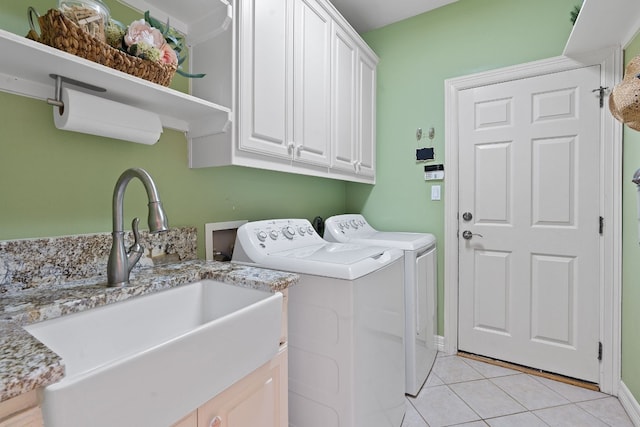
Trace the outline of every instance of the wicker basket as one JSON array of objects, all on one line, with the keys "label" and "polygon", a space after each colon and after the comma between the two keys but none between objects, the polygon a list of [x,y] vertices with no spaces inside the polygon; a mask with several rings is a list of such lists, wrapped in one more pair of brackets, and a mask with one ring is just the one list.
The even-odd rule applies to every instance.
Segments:
[{"label": "wicker basket", "polygon": [[32,28],[27,37],[63,51],[129,74],[165,86],[169,86],[176,71],[176,65],[163,64],[136,57],[115,48],[93,37],[84,31],[77,25],[68,19],[57,9],[51,9],[45,15],[38,17],[41,35],[38,35]]}]

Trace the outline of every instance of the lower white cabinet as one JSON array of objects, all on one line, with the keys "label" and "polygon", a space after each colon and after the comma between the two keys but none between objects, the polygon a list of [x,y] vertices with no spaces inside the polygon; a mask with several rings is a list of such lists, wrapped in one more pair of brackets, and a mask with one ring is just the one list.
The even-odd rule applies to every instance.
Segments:
[{"label": "lower white cabinet", "polygon": [[288,426],[287,371],[287,348],[285,347],[268,363],[264,365],[198,409],[198,427],[215,427],[218,420],[220,427],[253,427],[257,426],[272,427],[284,427]]},{"label": "lower white cabinet", "polygon": [[281,290],[283,297],[282,325],[279,351],[272,359],[201,406],[187,415],[171,427],[288,427],[288,350],[287,343],[288,327],[287,323],[288,303],[288,290]]},{"label": "lower white cabinet", "polygon": [[288,426],[287,347],[283,346],[274,358],[191,413],[177,423],[172,427],[284,427]]},{"label": "lower white cabinet", "polygon": [[43,427],[43,419],[37,396],[36,390],[24,394],[2,402],[0,402],[0,427]]}]

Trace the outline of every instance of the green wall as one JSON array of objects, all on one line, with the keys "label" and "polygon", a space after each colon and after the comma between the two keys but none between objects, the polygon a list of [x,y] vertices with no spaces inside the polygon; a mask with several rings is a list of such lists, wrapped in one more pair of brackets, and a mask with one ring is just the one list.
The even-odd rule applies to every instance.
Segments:
[{"label": "green wall", "polygon": [[[363,212],[375,227],[383,229],[434,232],[440,243],[439,276],[439,333],[443,334],[443,201],[431,201],[429,197],[433,182],[423,181],[422,164],[415,163],[415,128],[435,128],[436,163],[444,163],[444,79],[560,55],[571,29],[569,13],[578,0],[460,0],[448,6],[366,34],[365,38],[381,59],[378,70],[378,177],[376,186],[364,185],[236,167],[188,169],[186,140],[182,134],[167,129],[157,145],[149,146],[61,131],[53,126],[51,107],[42,102],[0,92],[0,240],[8,239],[110,231],[111,225],[111,196],[116,179],[125,168],[137,166],[145,168],[155,177],[172,226],[194,225],[200,228],[199,253],[203,256],[203,226],[204,222],[283,217],[324,217],[343,212]],[[640,163],[640,135],[625,128],[623,227],[623,379],[636,397],[640,397],[640,344],[637,329],[640,319],[640,248],[638,244],[635,186],[628,182]],[[22,0],[7,0],[0,7],[0,28],[26,35],[26,5]],[[143,187],[132,182],[125,204],[127,218],[146,215]],[[107,0],[113,15],[126,23],[138,17],[113,0]],[[29,3],[42,11],[55,6],[55,1],[36,0]],[[640,37],[625,51],[628,59],[640,53]],[[187,87],[184,79],[176,78],[175,88],[183,90]]]},{"label": "green wall", "polygon": [[[431,185],[445,186],[443,182],[424,181],[423,165],[415,162],[415,149],[420,147],[415,137],[416,128],[435,128],[434,143],[437,163],[444,163],[444,80],[478,72],[561,55],[572,27],[569,20],[570,12],[579,0],[461,0],[455,3],[392,25],[364,34],[364,38],[380,57],[378,69],[377,150],[377,183],[374,187],[349,183],[347,187],[347,211],[361,211],[377,228],[431,232],[435,234],[439,243],[439,333],[443,335],[443,277],[444,201],[430,201]],[[428,143],[428,139],[422,139],[421,147]]]},{"label": "green wall", "polygon": [[[345,182],[237,167],[191,169],[187,168],[187,143],[183,134],[166,129],[158,143],[151,146],[57,130],[53,124],[52,108],[44,102],[0,92],[0,240],[22,238],[111,231],[111,201],[114,186],[119,175],[128,167],[143,167],[154,177],[172,226],[197,226],[199,230],[199,256],[204,257],[204,223],[242,219],[250,220],[283,217],[300,217],[312,219],[317,215],[327,217],[345,210],[346,189]],[[27,33],[26,3],[21,0],[7,0],[0,5],[0,28],[20,34]],[[146,219],[146,197],[142,185],[136,180],[130,184],[125,201],[125,213],[128,224],[135,215]],[[125,23],[140,17],[113,0],[107,0],[113,16]],[[30,2],[42,13],[56,5],[54,1],[37,0]],[[189,82],[177,76],[172,86],[183,91]]]},{"label": "green wall", "polygon": [[[623,174],[622,178],[623,190],[623,260],[622,319],[622,379],[638,401],[640,401],[640,335],[638,326],[640,324],[640,248],[638,234],[640,224],[638,220],[637,189],[636,185],[631,182],[633,175],[640,166],[640,133],[625,126],[623,140]],[[625,49],[625,64],[636,56],[640,54],[640,35]]]}]

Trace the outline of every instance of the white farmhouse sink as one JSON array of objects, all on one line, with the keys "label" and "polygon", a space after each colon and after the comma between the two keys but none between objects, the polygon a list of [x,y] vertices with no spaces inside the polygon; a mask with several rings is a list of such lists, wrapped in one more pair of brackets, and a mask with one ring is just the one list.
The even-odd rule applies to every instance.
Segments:
[{"label": "white farmhouse sink", "polygon": [[168,426],[272,358],[278,350],[282,311],[282,294],[243,288],[209,280],[187,285],[27,326],[26,330],[62,357],[66,368],[65,379],[44,389],[43,400],[44,419],[46,427],[105,426]]}]

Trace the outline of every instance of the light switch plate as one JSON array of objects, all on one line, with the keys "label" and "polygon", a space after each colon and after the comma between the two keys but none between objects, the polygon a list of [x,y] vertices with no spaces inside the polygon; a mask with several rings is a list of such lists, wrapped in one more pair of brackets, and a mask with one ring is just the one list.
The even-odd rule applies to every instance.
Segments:
[{"label": "light switch plate", "polygon": [[441,200],[441,186],[439,185],[433,185],[431,188],[431,200]]}]

